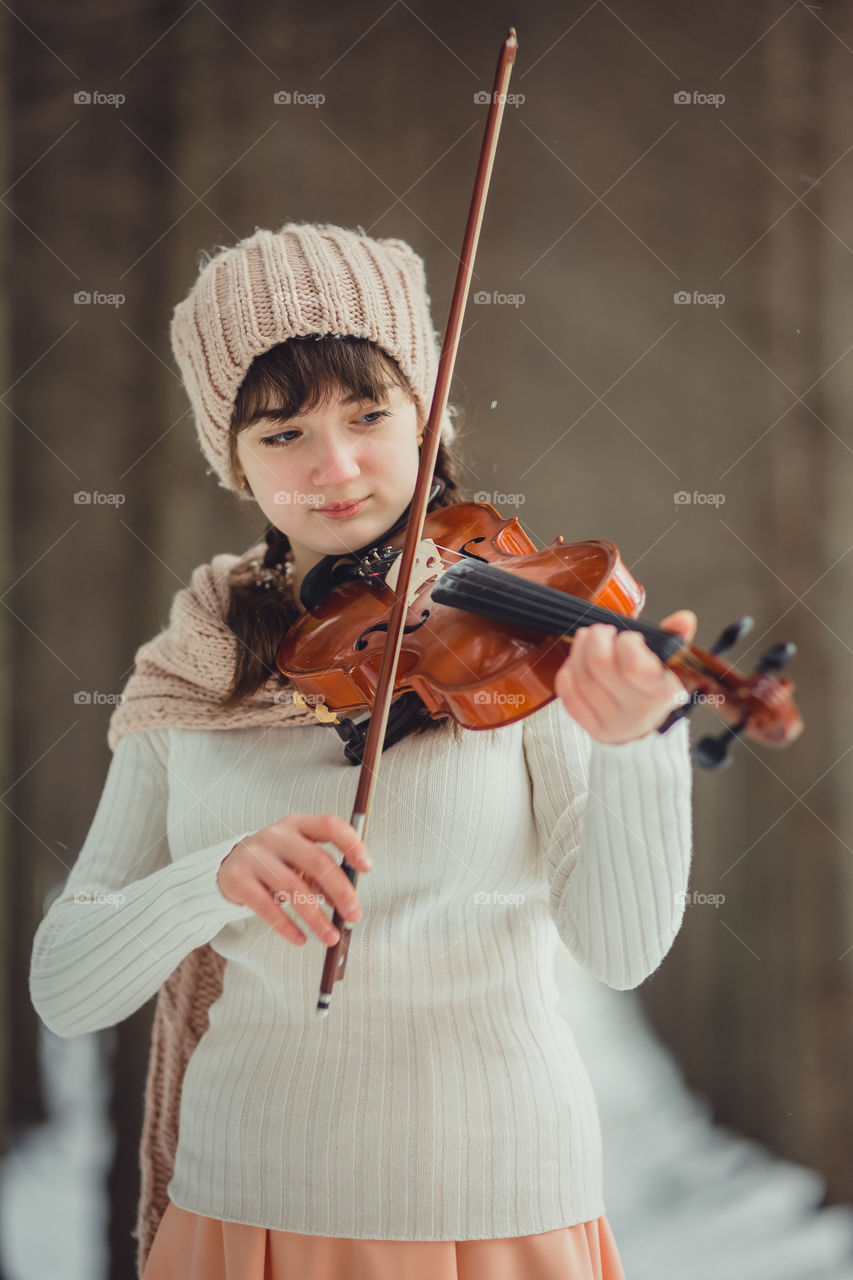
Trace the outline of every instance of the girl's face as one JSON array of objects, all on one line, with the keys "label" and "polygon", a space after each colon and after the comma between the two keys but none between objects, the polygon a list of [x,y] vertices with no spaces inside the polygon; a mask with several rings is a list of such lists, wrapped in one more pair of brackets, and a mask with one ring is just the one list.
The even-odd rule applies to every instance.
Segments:
[{"label": "girl's face", "polygon": [[[333,400],[286,421],[276,416],[276,402],[266,405],[237,437],[236,453],[254,497],[269,522],[287,535],[293,552],[297,590],[308,570],[325,556],[352,551],[378,537],[402,515],[412,498],[419,464],[417,408],[400,388],[391,384],[381,401],[346,402],[347,392],[338,390]],[[344,504],[358,504],[335,513],[327,508]]]}]

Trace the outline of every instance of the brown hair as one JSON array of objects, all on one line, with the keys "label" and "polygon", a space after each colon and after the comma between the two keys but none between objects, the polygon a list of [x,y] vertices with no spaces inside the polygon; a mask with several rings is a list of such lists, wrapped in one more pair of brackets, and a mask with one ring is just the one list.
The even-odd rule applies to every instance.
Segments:
[{"label": "brown hair", "polygon": [[[390,383],[399,386],[418,409],[419,427],[425,422],[425,413],[396,361],[370,340],[351,337],[315,336],[289,339],[254,359],[238,392],[230,425],[230,455],[233,474],[240,475],[236,439],[255,413],[276,398],[289,418],[317,407],[339,390],[366,400],[381,401]],[[242,575],[232,574],[227,624],[237,640],[235,666],[231,687],[221,703],[223,709],[235,708],[254,693],[277,671],[275,656],[283,635],[301,614],[290,592],[259,587],[244,569]],[[431,511],[461,500],[455,465],[443,442],[439,445],[434,475],[444,481],[444,489],[431,504]],[[262,564],[271,567],[281,562],[290,548],[288,537],[271,524],[264,533],[267,547]],[[425,717],[418,730],[441,726],[447,722],[433,720],[424,709]],[[450,720],[458,740],[460,727]],[[283,688],[291,683],[279,674]]]}]

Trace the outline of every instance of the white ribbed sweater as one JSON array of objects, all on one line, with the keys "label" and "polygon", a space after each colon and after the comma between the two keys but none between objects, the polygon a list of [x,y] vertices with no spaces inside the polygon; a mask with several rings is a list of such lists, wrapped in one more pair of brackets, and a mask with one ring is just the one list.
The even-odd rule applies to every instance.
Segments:
[{"label": "white ribbed sweater", "polygon": [[167,1191],[176,1205],[208,1216],[299,1233],[372,1239],[461,1240],[527,1235],[585,1222],[604,1214],[599,1119],[592,1089],[569,1026],[558,1014],[553,961],[560,938],[580,965],[613,988],[635,987],[657,968],[680,928],[691,850],[688,724],[617,747],[594,743],[556,700],[534,715],[494,733],[465,731],[459,744],[445,730],[409,737],[384,753],[366,841],[375,866],[358,881],[363,914],[354,927],[345,979],[336,985],[328,1018],[314,1015],[325,948],[312,932],[301,949],[286,942],[249,908],[228,903],[215,884],[218,866],[237,841],[289,813],[332,812],[349,818],[357,776],[336,734],[322,726],[214,731],[163,729],[124,736],[117,745],[93,824],[61,895],[52,903],[34,938],[29,989],[38,1015],[61,1037],[117,1024],[147,1002],[188,952],[207,941],[227,960],[223,990],[184,1076],[176,1167]]}]

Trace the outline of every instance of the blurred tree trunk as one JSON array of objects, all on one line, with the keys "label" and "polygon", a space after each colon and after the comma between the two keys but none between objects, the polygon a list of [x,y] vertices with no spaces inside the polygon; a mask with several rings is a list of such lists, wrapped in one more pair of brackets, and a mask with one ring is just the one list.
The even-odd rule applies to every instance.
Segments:
[{"label": "blurred tree trunk", "polygon": [[[11,170],[22,177],[11,194],[9,293],[14,323],[10,333],[11,361],[17,380],[11,395],[15,584],[6,599],[20,621],[12,632],[10,657],[15,673],[11,806],[16,815],[13,900],[24,908],[15,915],[11,973],[15,1058],[12,1082],[13,1111],[22,1123],[43,1118],[36,1053],[36,1019],[28,999],[27,970],[33,932],[42,916],[46,892],[67,875],[90,824],[111,758],[105,738],[112,697],[122,687],[139,636],[152,628],[150,583],[157,565],[153,554],[161,508],[152,498],[137,464],[164,430],[164,384],[170,376],[150,354],[163,328],[161,258],[148,255],[136,269],[122,275],[175,219],[176,191],[165,168],[173,144],[175,76],[168,66],[169,46],[159,51],[159,75],[137,75],[130,90],[121,73],[155,43],[180,14],[177,4],[161,3],[118,10],[104,0],[71,10],[54,0],[37,0],[27,9],[27,24],[11,21],[13,98],[28,107],[18,114]],[[117,1141],[109,1179],[110,1276],[124,1280],[135,1273],[138,1147],[151,1014],[148,1008],[119,1025],[110,1113]],[[76,92],[126,93],[122,107],[74,102]],[[83,304],[74,297],[80,292],[125,295],[120,305]],[[120,501],[75,503],[77,492],[119,495]],[[39,560],[49,577],[30,571]]]},{"label": "blurred tree trunk", "polygon": [[[750,202],[748,188],[735,196],[745,215],[745,246],[775,225],[757,255],[757,353],[774,375],[778,410],[767,415],[767,425],[794,405],[767,438],[765,482],[753,492],[753,528],[743,536],[743,557],[751,562],[763,611],[757,622],[771,628],[742,664],[738,650],[731,659],[750,672],[761,651],[778,640],[794,640],[800,650],[791,671],[807,727],[803,738],[784,756],[745,744],[734,748],[730,773],[696,778],[698,816],[692,889],[727,894],[724,909],[690,908],[670,962],[640,993],[658,1029],[686,1066],[689,1082],[711,1098],[717,1119],[767,1143],[773,1150],[824,1173],[830,1199],[853,1200],[853,1166],[840,1135],[853,1133],[853,1051],[850,947],[851,851],[843,842],[845,777],[835,766],[849,748],[849,704],[838,692],[850,686],[849,607],[839,612],[828,591],[812,594],[849,538],[850,495],[834,479],[850,433],[833,414],[832,382],[818,381],[849,345],[849,311],[833,299],[832,234],[801,206],[780,217],[799,194],[824,223],[837,221],[825,206],[825,186],[806,191],[849,146],[849,138],[836,139],[828,85],[849,79],[845,54],[816,21],[780,22],[760,45],[761,105],[748,140],[759,174],[762,161],[789,185],[789,192],[765,171],[761,176],[767,203]],[[834,595],[848,601],[850,570],[843,564],[831,581]],[[810,610],[793,607],[799,595],[809,600]],[[829,319],[846,310],[843,328]],[[826,774],[821,790],[804,796]]]},{"label": "blurred tree trunk", "polygon": [[[12,850],[14,823],[9,811],[4,806],[0,820],[0,969],[8,977],[0,987],[0,1161],[7,1155],[11,1146],[14,1115],[12,1100],[12,1061],[9,1048],[13,1043],[12,1024],[14,920],[16,904]],[[3,583],[12,581],[10,513],[11,488],[10,461],[7,450],[9,418],[4,409],[3,453],[0,462],[0,482],[4,496],[0,508],[4,514],[0,530],[0,562]],[[0,703],[3,711],[2,724],[8,727],[12,684],[9,649],[12,634],[11,617],[4,609],[0,614],[0,667]],[[0,384],[5,389],[11,382],[9,358],[9,312],[8,295],[5,291],[0,301]],[[10,21],[7,11],[0,12],[0,65],[4,90],[4,104],[8,108],[10,99],[7,49]],[[8,131],[6,126],[0,133],[0,171],[4,191],[11,181]],[[11,745],[8,728],[4,728],[0,748],[0,776],[11,780]],[[5,272],[8,262],[8,221],[3,221],[0,256]],[[10,119],[9,109],[3,112],[4,122]]]}]

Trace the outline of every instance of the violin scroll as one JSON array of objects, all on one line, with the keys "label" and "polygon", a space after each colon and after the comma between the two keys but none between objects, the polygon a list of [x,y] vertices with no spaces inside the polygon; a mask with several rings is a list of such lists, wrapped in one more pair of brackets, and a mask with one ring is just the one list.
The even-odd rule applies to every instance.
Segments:
[{"label": "violin scroll", "polygon": [[696,743],[693,752],[695,762],[705,769],[721,768],[730,763],[729,751],[734,741],[743,733],[771,747],[787,746],[802,733],[803,722],[790,696],[795,686],[790,680],[777,680],[773,673],[782,670],[796,653],[796,646],[790,642],[777,643],[760,656],[753,676],[745,677],[733,667],[719,667],[716,657],[732,647],[753,628],[753,619],[745,617],[725,628],[707,653],[689,645],[689,658],[684,661],[684,675],[678,662],[669,664],[691,691],[690,701],[670,714],[658,730],[665,732],[702,702],[708,702],[730,722],[718,736],[706,735]]}]

